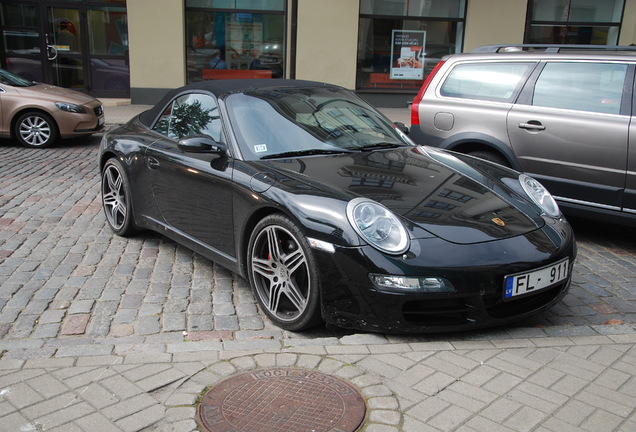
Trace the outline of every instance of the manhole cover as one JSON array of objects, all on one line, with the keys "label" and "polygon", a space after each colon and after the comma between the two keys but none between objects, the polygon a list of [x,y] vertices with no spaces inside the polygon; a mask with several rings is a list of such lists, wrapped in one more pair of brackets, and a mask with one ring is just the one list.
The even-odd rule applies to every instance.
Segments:
[{"label": "manhole cover", "polygon": [[355,388],[341,379],[318,372],[288,368],[256,371],[242,374],[226,380],[211,389],[203,396],[198,409],[199,418],[203,426],[212,432],[273,432],[277,431],[292,432],[324,432],[328,431],[353,432],[361,425],[366,413],[366,406],[363,398]]}]

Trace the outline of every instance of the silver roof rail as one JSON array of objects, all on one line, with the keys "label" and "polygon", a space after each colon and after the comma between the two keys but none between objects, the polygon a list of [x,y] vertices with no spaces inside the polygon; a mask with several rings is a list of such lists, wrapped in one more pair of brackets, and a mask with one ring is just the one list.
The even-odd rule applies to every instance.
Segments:
[{"label": "silver roof rail", "polygon": [[534,51],[541,51],[547,53],[557,53],[562,50],[601,51],[636,51],[636,46],[622,46],[600,45],[569,45],[565,44],[561,45],[557,44],[513,44],[505,45],[486,45],[478,47],[472,50],[471,53],[500,53],[511,52]]}]

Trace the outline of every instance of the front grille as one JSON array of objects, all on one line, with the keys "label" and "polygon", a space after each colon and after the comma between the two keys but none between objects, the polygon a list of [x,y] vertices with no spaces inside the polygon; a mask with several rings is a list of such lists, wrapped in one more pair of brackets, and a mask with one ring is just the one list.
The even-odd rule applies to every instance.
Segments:
[{"label": "front grille", "polygon": [[411,324],[417,325],[434,326],[454,326],[463,325],[469,323],[468,317],[476,309],[461,298],[457,299],[426,300],[408,301],[403,305],[402,312],[405,320]]},{"label": "front grille", "polygon": [[490,322],[494,320],[513,318],[540,310],[558,298],[567,286],[567,281],[552,288],[544,290],[534,294],[504,302],[500,291],[496,294],[481,296],[469,296],[462,298],[420,300],[406,301],[402,307],[402,314],[406,322],[413,325],[432,327],[460,326],[477,324],[483,320]]},{"label": "front grille", "polygon": [[103,113],[103,109],[102,105],[98,106],[99,107],[94,108],[94,112],[97,117],[101,116]]},{"label": "front grille", "polygon": [[550,289],[544,290],[532,295],[508,301],[503,301],[501,294],[483,297],[484,304],[489,315],[495,318],[507,318],[516,316],[534,311],[543,307],[555,300],[566,286],[567,281]]}]

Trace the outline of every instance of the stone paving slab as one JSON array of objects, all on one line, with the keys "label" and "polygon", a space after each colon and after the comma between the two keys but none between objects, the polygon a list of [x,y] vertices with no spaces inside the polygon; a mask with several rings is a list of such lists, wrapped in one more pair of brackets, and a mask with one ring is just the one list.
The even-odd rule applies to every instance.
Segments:
[{"label": "stone paving slab", "polygon": [[511,339],[511,344],[519,348],[497,348],[494,343],[476,344],[469,348],[465,343],[411,343],[391,344],[390,353],[370,354],[385,344],[363,344],[364,351],[331,354],[328,347],[319,343],[299,349],[278,347],[247,350],[204,349],[185,353],[173,347],[193,342],[164,343],[161,348],[168,356],[147,356],[141,363],[135,354],[84,357],[84,361],[52,359],[0,360],[0,414],[3,430],[28,431],[197,431],[196,402],[201,395],[224,379],[240,373],[275,367],[290,367],[316,370],[339,377],[353,384],[367,400],[367,416],[362,430],[395,432],[450,431],[633,431],[636,426],[636,333],[614,336],[542,338],[539,345],[528,339]]},{"label": "stone paving slab", "polygon": [[268,367],[301,367],[338,375],[361,389],[370,408],[364,431],[636,431],[636,353],[636,230],[573,220],[580,250],[571,291],[561,304],[541,316],[507,327],[462,333],[410,336],[360,333],[323,327],[307,333],[288,333],[274,326],[259,312],[246,280],[155,233],[145,233],[126,239],[112,235],[102,214],[96,160],[99,135],[86,139],[67,141],[49,150],[24,149],[9,141],[0,141],[0,430],[118,431],[195,431],[194,412],[197,398],[206,388],[236,373]]}]

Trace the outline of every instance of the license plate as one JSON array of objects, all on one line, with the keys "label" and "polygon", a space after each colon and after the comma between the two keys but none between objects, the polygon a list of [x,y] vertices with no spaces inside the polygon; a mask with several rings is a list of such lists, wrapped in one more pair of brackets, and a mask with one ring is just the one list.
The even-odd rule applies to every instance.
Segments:
[{"label": "license plate", "polygon": [[102,126],[105,122],[105,118],[103,116],[98,118],[98,126]]},{"label": "license plate", "polygon": [[564,259],[552,265],[548,266],[528,272],[520,273],[513,275],[509,275],[505,277],[505,283],[504,298],[508,299],[513,297],[531,293],[550,287],[564,280],[568,277],[569,269],[569,259]]}]

